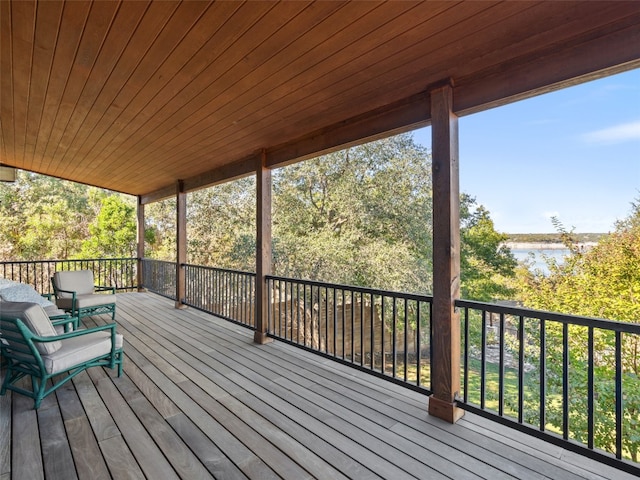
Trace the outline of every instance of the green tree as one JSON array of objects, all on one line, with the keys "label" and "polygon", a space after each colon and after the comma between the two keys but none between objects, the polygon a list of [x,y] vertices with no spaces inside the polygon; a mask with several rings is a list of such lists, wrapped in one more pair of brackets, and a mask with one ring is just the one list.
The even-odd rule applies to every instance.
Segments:
[{"label": "green tree", "polygon": [[251,271],[255,269],[256,208],[255,177],[250,176],[190,193],[187,198],[188,262],[196,264]]},{"label": "green tree", "polygon": [[10,184],[0,184],[0,236],[2,247],[0,254],[4,259],[21,259],[28,260],[54,258],[69,258],[79,251],[82,241],[88,234],[88,222],[92,215],[92,208],[86,194],[88,187],[76,183],[64,181],[55,178],[18,171],[17,182]]},{"label": "green tree", "polygon": [[429,156],[424,148],[414,143],[410,134],[391,138],[330,154],[284,168],[276,172],[274,179],[274,242],[275,270],[279,275],[405,291],[430,291],[431,281],[431,181]]},{"label": "green tree", "polygon": [[514,278],[517,262],[509,248],[503,244],[508,240],[508,235],[496,231],[487,209],[481,205],[477,205],[475,199],[466,194],[462,194],[460,211],[461,227],[461,293],[464,298],[481,301],[489,301],[500,299],[512,298],[515,291],[510,285],[509,280]]},{"label": "green tree", "polygon": [[[572,231],[567,231],[556,219],[554,223],[570,252],[562,264],[548,259],[549,276],[538,272],[530,273],[522,279],[521,296],[526,307],[590,317],[598,317],[627,322],[640,322],[640,204],[633,202],[631,215],[624,220],[616,223],[614,232],[603,237],[594,248],[586,250],[576,244]],[[597,417],[596,446],[612,452],[615,446],[614,334],[597,328],[594,332],[596,381],[594,402]],[[625,418],[623,436],[625,454],[635,461],[640,461],[640,338],[636,335],[622,335],[622,359]],[[571,370],[569,383],[571,408],[570,425],[575,438],[586,442],[587,422],[587,394],[586,387],[587,349],[587,328],[571,326],[568,338]],[[547,349],[549,358],[561,358],[562,333],[560,325],[550,322],[547,328]],[[561,362],[548,362],[547,387],[551,397],[558,397],[562,390],[562,376],[559,370]],[[562,421],[562,413],[557,403],[549,402],[547,422],[559,427]],[[535,342],[536,334],[530,331],[530,336]]]},{"label": "green tree", "polygon": [[[426,293],[432,291],[432,193],[430,156],[425,148],[415,144],[411,135],[405,134],[349,149],[290,166],[279,171],[274,181],[274,234],[276,271],[281,275],[396,290]],[[471,197],[463,194],[461,198],[461,261],[463,294],[468,298],[487,300],[508,297],[513,291],[507,285],[507,279],[513,277],[517,263],[511,253],[503,244],[508,238],[496,231],[488,211]]]},{"label": "green tree", "polygon": [[176,202],[175,198],[171,198],[145,205],[145,256],[156,260],[175,261],[176,257]]},{"label": "green tree", "polygon": [[136,257],[137,233],[135,204],[132,199],[127,199],[121,195],[107,195],[103,193],[95,193],[100,199],[100,208],[97,215],[88,227],[90,235],[83,243],[80,256],[84,258],[103,258]]}]

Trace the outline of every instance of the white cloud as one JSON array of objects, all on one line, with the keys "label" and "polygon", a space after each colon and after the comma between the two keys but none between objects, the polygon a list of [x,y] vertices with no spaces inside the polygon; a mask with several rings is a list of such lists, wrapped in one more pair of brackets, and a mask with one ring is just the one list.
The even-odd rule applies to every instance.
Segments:
[{"label": "white cloud", "polygon": [[612,144],[635,140],[640,140],[640,121],[635,121],[622,124],[603,129],[590,132],[582,135],[583,140],[591,144]]}]

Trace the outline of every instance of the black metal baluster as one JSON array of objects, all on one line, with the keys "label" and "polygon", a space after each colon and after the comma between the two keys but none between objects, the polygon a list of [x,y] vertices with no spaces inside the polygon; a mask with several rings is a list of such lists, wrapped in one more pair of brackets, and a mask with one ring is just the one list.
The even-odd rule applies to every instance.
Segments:
[{"label": "black metal baluster", "polygon": [[540,423],[539,427],[540,431],[544,431],[546,423],[546,345],[546,335],[545,320],[540,318],[540,342],[539,363],[540,367],[539,378],[540,385],[539,412],[539,419]]},{"label": "black metal baluster", "polygon": [[303,345],[307,346],[307,285],[303,283]]},{"label": "black metal baluster", "polygon": [[283,335],[286,340],[289,329],[288,326],[290,319],[289,317],[291,312],[292,296],[292,288],[289,284],[289,282],[285,280],[284,283],[284,293],[285,297],[284,308],[284,326]]},{"label": "black metal baluster", "polygon": [[430,375],[429,390],[433,391],[433,375],[431,375],[433,368],[432,368],[434,356],[433,349],[433,330],[432,326],[433,312],[433,302],[432,299],[429,303],[429,343],[430,371]]},{"label": "black metal baluster", "polygon": [[566,441],[569,437],[569,359],[568,324],[563,322],[562,329],[562,343],[563,347],[562,360],[563,363],[562,368],[562,376],[563,380],[562,395],[563,402],[562,411],[562,435]]},{"label": "black metal baluster", "polygon": [[337,357],[337,337],[336,339],[337,333],[337,296],[336,289],[334,286],[333,291],[333,325],[334,323],[333,330],[333,355]]},{"label": "black metal baluster", "polygon": [[319,349],[320,342],[317,336],[319,334],[318,327],[319,311],[316,311],[315,316],[315,324],[314,321],[314,311],[316,310],[314,307],[316,304],[319,308],[319,301],[320,295],[319,286],[316,286],[316,293],[314,296],[314,287],[312,284],[310,287],[311,298],[310,305],[311,309],[310,328],[310,333],[311,337],[310,340],[312,349],[315,349],[314,344],[314,339],[318,340],[317,344]]},{"label": "black metal baluster", "polygon": [[374,297],[373,293],[370,293],[370,353],[370,366],[371,370],[374,370],[374,361],[375,343],[374,314],[375,305],[374,301]]},{"label": "black metal baluster", "polygon": [[351,362],[355,362],[355,330],[354,321],[355,309],[354,296],[354,292],[352,289],[351,294],[351,309],[350,307],[351,315],[351,359],[350,357]]},{"label": "black metal baluster", "polygon": [[328,355],[329,351],[329,344],[330,346],[329,339],[329,288],[325,286],[325,351]]},{"label": "black metal baluster", "polygon": [[392,343],[393,341],[392,350],[392,374],[393,378],[396,378],[397,360],[397,299],[394,295],[392,303]]},{"label": "black metal baluster", "polygon": [[364,366],[365,349],[364,348],[365,339],[364,334],[364,292],[361,291],[359,296],[360,302],[360,366]]},{"label": "black metal baluster", "polygon": [[385,354],[386,356],[384,341],[385,343],[385,296],[381,294],[381,328],[380,326],[381,334],[381,373],[385,374],[386,368],[386,361]]},{"label": "black metal baluster", "polygon": [[464,357],[463,361],[464,365],[463,374],[463,388],[464,392],[463,397],[465,403],[469,402],[468,401],[469,369],[469,308],[464,307]]},{"label": "black metal baluster", "polygon": [[486,316],[487,312],[484,310],[482,310],[481,333],[481,364],[480,387],[480,403],[481,409],[485,410],[485,398],[486,376]]},{"label": "black metal baluster", "polygon": [[504,313],[500,313],[499,319],[500,323],[499,330],[499,388],[498,400],[499,398],[498,412],[499,416],[503,416],[504,412],[504,408],[505,368],[505,353],[504,348],[505,318]]},{"label": "black metal baluster", "polygon": [[588,329],[588,367],[587,378],[588,386],[587,384],[588,391],[587,395],[588,423],[587,428],[588,432],[588,449],[594,449],[594,328],[590,326]]},{"label": "black metal baluster", "polygon": [[408,372],[408,325],[409,327],[408,320],[408,302],[406,297],[404,300],[404,381],[407,382]]},{"label": "black metal baluster", "polygon": [[341,357],[344,361],[345,357],[346,323],[345,300],[345,290],[341,288],[341,319],[342,331],[341,329],[342,337]]},{"label": "black metal baluster", "polygon": [[524,416],[524,362],[524,354],[525,350],[524,335],[525,331],[524,324],[524,318],[521,314],[519,317],[518,330],[518,349],[519,353],[518,368],[518,422],[523,424]]},{"label": "black metal baluster", "polygon": [[415,331],[416,339],[416,385],[421,387],[421,302],[417,300],[416,305],[416,333]]},{"label": "black metal baluster", "polygon": [[615,405],[616,429],[616,450],[615,454],[618,459],[622,459],[623,421],[623,399],[622,376],[622,333],[616,330],[615,335],[615,392],[616,396]]},{"label": "black metal baluster", "polygon": [[300,344],[300,287],[300,283],[296,281],[296,294],[295,309],[296,319],[295,323],[296,339],[296,343]]},{"label": "black metal baluster", "polygon": [[[275,310],[275,302],[270,301],[267,310],[268,314],[267,323],[267,333],[273,333],[272,325],[274,321],[275,315],[274,308]],[[269,292],[269,299],[276,297],[272,295],[274,285],[274,281],[271,279],[267,279],[267,292]],[[243,321],[244,319],[244,308],[243,310]]]}]

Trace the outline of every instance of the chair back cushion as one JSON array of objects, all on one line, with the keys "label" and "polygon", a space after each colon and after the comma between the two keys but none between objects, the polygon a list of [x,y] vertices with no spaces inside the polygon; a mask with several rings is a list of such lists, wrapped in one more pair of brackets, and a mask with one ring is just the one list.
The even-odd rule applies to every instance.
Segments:
[{"label": "chair back cushion", "polygon": [[[58,289],[70,291],[75,291],[77,295],[90,294],[94,292],[94,278],[92,270],[79,270],[77,271],[62,271],[54,273],[54,284]],[[65,293],[61,293],[57,295],[61,298],[72,297],[72,294]]]},{"label": "chair back cushion", "polygon": [[[0,305],[0,314],[6,318],[18,318],[36,335],[44,337],[52,336],[56,336],[57,333],[48,316],[42,306],[29,302],[3,302]],[[45,355],[53,353],[60,349],[62,345],[60,341],[42,343],[40,342],[34,342],[35,346],[41,354]]]}]

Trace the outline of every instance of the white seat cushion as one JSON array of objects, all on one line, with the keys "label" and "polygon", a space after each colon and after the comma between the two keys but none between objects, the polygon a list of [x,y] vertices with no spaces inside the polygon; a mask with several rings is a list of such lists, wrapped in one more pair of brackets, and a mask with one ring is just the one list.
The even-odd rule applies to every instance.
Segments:
[{"label": "white seat cushion", "polygon": [[[81,308],[92,307],[116,302],[116,295],[112,294],[84,294],[76,296],[76,308]],[[72,309],[72,298],[58,298],[56,301],[57,306],[62,309]]]},{"label": "white seat cushion", "polygon": [[[111,351],[111,336],[109,331],[100,331],[67,339],[61,341],[62,347],[54,353],[42,356],[46,371],[50,374],[54,374],[59,372],[63,372],[74,366],[107,354]],[[121,349],[123,345],[123,336],[120,334],[116,334],[116,349]]]}]

